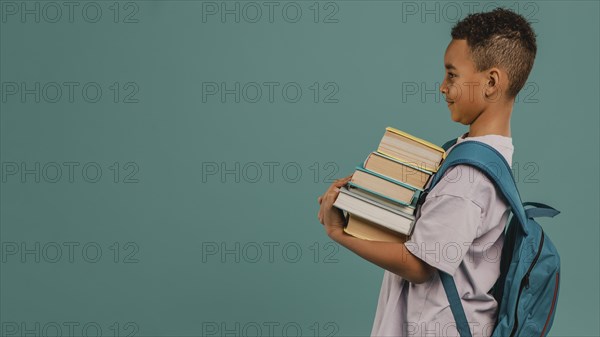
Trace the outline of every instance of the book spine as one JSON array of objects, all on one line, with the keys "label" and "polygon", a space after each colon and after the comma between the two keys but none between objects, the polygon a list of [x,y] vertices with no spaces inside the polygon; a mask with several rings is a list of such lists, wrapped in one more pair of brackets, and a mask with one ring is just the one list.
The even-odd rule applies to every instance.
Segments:
[{"label": "book spine", "polygon": [[407,203],[390,197],[372,190],[366,188],[357,184],[352,182],[348,182],[348,185],[362,190],[378,196],[390,201],[400,204],[404,206],[413,207],[416,205],[415,200],[419,198],[415,196],[416,192],[411,198],[411,203]]},{"label": "book spine", "polygon": [[356,169],[372,175],[400,186],[401,186],[414,192],[414,191],[418,190],[422,190],[422,189],[415,187],[404,182],[399,181],[383,175],[365,168],[360,166],[356,166]]}]

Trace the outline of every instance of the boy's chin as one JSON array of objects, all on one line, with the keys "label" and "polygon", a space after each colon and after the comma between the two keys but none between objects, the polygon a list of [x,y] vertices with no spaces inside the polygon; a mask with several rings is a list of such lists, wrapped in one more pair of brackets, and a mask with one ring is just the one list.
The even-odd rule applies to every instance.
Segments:
[{"label": "boy's chin", "polygon": [[468,125],[468,123],[465,123],[461,118],[461,114],[457,111],[455,109],[451,109],[450,107],[450,116],[453,121],[457,123],[460,123],[464,125]]},{"label": "boy's chin", "polygon": [[459,114],[454,110],[450,107],[449,108],[450,112],[450,116],[453,121],[456,122],[460,122]]}]

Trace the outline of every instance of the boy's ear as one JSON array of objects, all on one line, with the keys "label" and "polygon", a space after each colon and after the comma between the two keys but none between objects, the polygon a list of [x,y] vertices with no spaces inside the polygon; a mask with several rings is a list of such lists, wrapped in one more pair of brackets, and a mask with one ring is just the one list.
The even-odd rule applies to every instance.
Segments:
[{"label": "boy's ear", "polygon": [[490,68],[487,72],[486,80],[487,80],[484,90],[485,99],[490,102],[497,102],[502,95],[502,89],[500,85],[501,81],[500,82],[501,74],[500,69],[493,67],[495,68]]}]

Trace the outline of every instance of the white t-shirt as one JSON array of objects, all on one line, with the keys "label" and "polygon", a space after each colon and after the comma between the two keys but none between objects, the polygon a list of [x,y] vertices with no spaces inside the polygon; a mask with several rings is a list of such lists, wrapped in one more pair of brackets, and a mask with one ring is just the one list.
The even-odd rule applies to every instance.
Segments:
[{"label": "white t-shirt", "polygon": [[[464,165],[458,165],[449,169],[444,176],[430,192],[416,215],[416,222],[412,235],[405,245],[410,252],[432,266],[453,275],[473,337],[490,336],[493,331],[498,304],[489,292],[499,276],[500,256],[504,240],[504,229],[510,213],[509,206],[485,174],[475,168]],[[371,336],[459,336],[446,294],[437,272],[426,283],[414,284],[385,269]],[[464,141],[475,140],[488,144],[501,153],[512,167],[513,144],[512,138],[498,135],[488,135],[464,138],[466,134],[457,139],[457,144]]]}]

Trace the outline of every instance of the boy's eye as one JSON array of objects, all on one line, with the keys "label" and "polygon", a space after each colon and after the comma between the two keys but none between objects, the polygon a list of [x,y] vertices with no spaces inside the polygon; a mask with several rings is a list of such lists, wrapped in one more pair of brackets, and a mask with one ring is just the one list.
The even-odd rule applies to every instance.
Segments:
[{"label": "boy's eye", "polygon": [[450,78],[454,78],[456,75],[453,73],[448,73],[448,77]]}]

